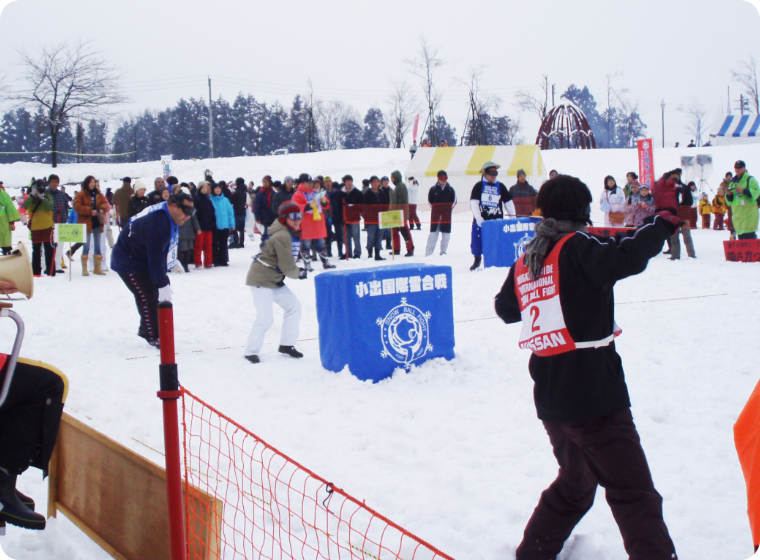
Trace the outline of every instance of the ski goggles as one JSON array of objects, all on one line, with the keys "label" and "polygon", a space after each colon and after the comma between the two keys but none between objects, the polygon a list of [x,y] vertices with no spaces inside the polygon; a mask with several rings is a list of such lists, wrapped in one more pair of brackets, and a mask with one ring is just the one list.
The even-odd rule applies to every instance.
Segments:
[{"label": "ski goggles", "polygon": [[292,212],[285,215],[287,216],[285,217],[293,221],[297,221],[302,220],[303,216],[302,212]]},{"label": "ski goggles", "polygon": [[498,170],[497,170],[493,168],[489,168],[483,173],[486,175],[496,177],[499,175]]},{"label": "ski goggles", "polygon": [[185,215],[189,217],[192,217],[196,212],[196,208],[192,206],[188,206],[183,204],[180,207]]}]

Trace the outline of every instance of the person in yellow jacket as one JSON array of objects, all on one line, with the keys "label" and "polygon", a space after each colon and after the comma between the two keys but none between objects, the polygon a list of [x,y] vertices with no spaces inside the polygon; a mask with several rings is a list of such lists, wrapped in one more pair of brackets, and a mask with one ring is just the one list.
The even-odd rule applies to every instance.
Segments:
[{"label": "person in yellow jacket", "polygon": [[34,276],[38,277],[42,275],[41,260],[42,248],[44,245],[45,261],[45,275],[54,276],[56,271],[54,262],[55,248],[53,244],[53,210],[54,206],[52,195],[46,192],[46,187],[43,179],[36,179],[30,187],[30,196],[24,201],[23,206],[27,211],[29,218],[27,225],[30,229],[33,247],[32,254],[32,269]]},{"label": "person in yellow jacket", "polygon": [[716,196],[713,199],[711,208],[715,218],[713,229],[718,230],[724,230],[724,220],[727,209],[725,198],[725,191],[723,187],[718,187]]},{"label": "person in yellow jacket", "polygon": [[710,229],[711,216],[712,212],[712,207],[706,193],[703,193],[700,201],[699,202],[699,213],[702,219],[702,229]]}]

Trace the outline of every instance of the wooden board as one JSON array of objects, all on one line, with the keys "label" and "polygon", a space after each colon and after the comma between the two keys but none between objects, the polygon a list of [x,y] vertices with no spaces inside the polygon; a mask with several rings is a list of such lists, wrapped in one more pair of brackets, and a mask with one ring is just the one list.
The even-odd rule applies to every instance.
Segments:
[{"label": "wooden board", "polygon": [[[165,560],[171,556],[170,547],[165,470],[65,413],[62,419],[55,452],[50,465],[48,515],[54,517],[56,511],[60,511],[116,560]],[[218,555],[223,503],[194,487],[190,492],[194,517],[193,560],[213,559]]]}]

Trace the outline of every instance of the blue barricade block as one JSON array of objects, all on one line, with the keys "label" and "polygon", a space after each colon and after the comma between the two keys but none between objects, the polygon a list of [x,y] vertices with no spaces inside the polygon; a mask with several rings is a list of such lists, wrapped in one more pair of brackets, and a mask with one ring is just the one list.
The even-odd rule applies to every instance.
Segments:
[{"label": "blue barricade block", "polygon": [[511,267],[524,252],[525,246],[535,235],[534,226],[541,218],[526,218],[490,220],[483,223],[481,232],[484,263],[484,267]]},{"label": "blue barricade block", "polygon": [[362,380],[379,381],[390,376],[397,367],[409,368],[435,357],[453,359],[455,346],[453,316],[452,267],[421,264],[403,264],[364,269],[328,272],[317,275],[315,279],[317,315],[319,327],[320,356],[323,367],[334,372],[341,372],[347,364],[352,374]]}]

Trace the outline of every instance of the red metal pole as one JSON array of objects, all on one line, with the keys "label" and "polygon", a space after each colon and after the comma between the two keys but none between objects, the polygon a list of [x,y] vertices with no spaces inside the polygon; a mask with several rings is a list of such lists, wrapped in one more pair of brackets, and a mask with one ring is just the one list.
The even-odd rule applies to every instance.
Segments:
[{"label": "red metal pole", "polygon": [[168,507],[170,531],[171,560],[186,560],[186,547],[184,529],[182,483],[180,455],[178,412],[178,400],[181,395],[177,367],[175,361],[173,316],[172,304],[168,302],[160,302],[158,312],[161,361],[160,370],[160,390],[157,395],[163,402],[164,433],[166,462]]}]

